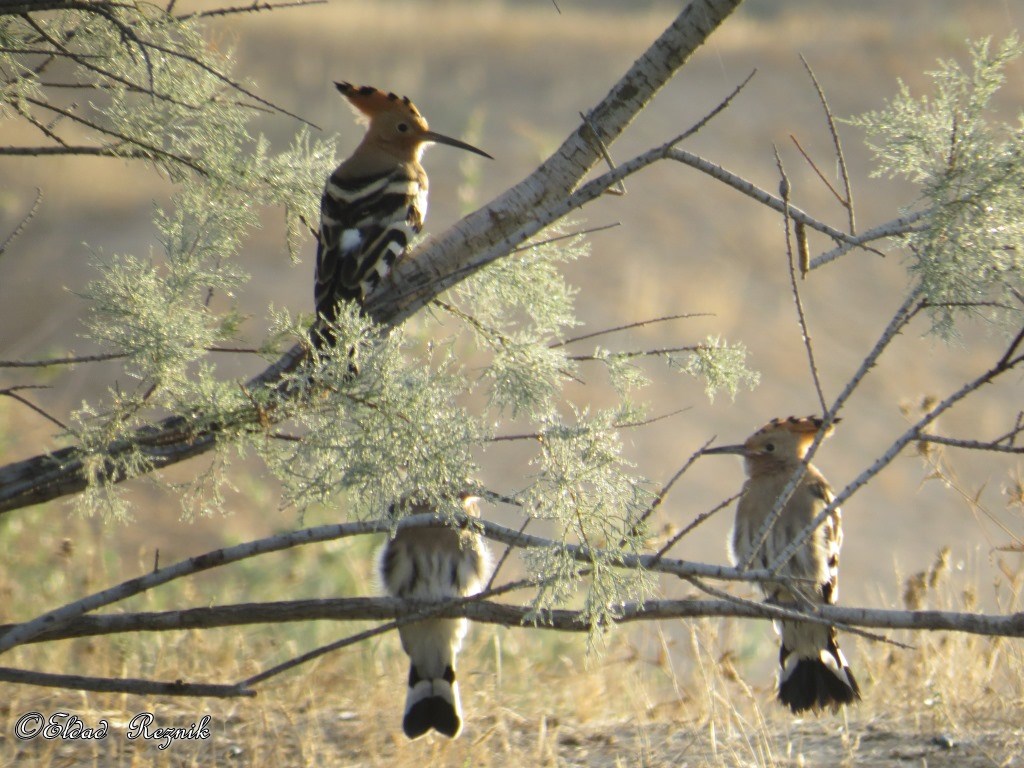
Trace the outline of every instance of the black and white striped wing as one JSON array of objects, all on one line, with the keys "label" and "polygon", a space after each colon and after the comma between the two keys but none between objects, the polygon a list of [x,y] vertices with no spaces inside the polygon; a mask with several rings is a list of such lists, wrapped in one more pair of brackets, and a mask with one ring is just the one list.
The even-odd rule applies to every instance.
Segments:
[{"label": "black and white striped wing", "polygon": [[345,178],[337,171],[328,179],[321,202],[320,241],[317,254],[315,297],[317,314],[328,320],[334,320],[339,300],[364,301],[405,251],[412,236],[421,230],[426,208],[426,183],[404,166],[385,174],[372,177]]},{"label": "black and white striped wing", "polygon": [[[825,556],[825,569],[824,578],[819,587],[822,600],[825,604],[834,605],[838,601],[839,579],[839,561],[843,538],[841,509],[837,507],[824,520],[819,530],[821,546]],[[814,514],[816,515],[834,500],[834,495],[827,483],[820,481],[811,485],[811,490],[821,506],[815,505]]]},{"label": "black and white striped wing", "polygon": [[[779,659],[780,665],[778,694],[780,701],[796,713],[806,710],[832,709],[860,698],[859,686],[839,645],[836,627],[781,620],[779,627],[781,638]],[[838,579],[839,557],[843,537],[840,511],[837,507],[825,519],[815,533],[815,542],[807,547],[816,563],[814,570],[819,589],[811,596],[833,606],[838,599]],[[805,486],[813,499],[809,512],[812,519],[834,500],[834,495],[822,477]]]}]

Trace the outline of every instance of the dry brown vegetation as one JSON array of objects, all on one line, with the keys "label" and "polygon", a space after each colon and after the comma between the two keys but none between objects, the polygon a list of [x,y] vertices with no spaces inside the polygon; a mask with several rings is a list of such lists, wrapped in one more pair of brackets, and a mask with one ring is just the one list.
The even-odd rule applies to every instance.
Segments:
[{"label": "dry brown vegetation", "polygon": [[[468,728],[457,742],[431,737],[410,744],[398,730],[407,662],[394,635],[333,654],[261,688],[257,698],[234,700],[184,699],[62,692],[8,685],[0,709],[0,752],[10,765],[59,766],[387,766],[394,765],[555,766],[658,766],[843,765],[1014,766],[1024,760],[1022,710],[1024,695],[1024,654],[1018,641],[948,635],[896,636],[917,646],[910,651],[847,638],[846,645],[866,690],[866,699],[846,714],[794,719],[771,700],[771,631],[765,623],[701,620],[615,633],[600,654],[588,655],[584,638],[480,626],[474,628],[460,666]],[[74,640],[16,649],[16,666],[106,675],[198,680],[236,679],[354,631],[352,625],[324,623]],[[30,573],[8,574],[0,584],[5,606],[16,616],[62,600],[70,591],[104,586],[120,573],[146,570],[147,553],[122,557],[108,549],[103,529],[80,519],[63,531],[45,530],[45,515],[37,510],[6,529],[2,542],[5,561],[18,549],[37,552]],[[349,544],[302,550],[150,593],[125,608],[149,610],[258,596],[323,596],[372,590],[367,545]],[[110,723],[110,735],[98,743],[14,739],[14,721],[31,711],[72,713],[87,724]],[[916,580],[916,594],[904,596],[908,605],[971,608],[978,577],[941,567]],[[208,713],[213,718],[209,741],[178,742],[161,752],[154,742],[130,741],[124,736],[130,716],[147,711],[157,714],[159,725],[186,726]],[[1004,611],[1018,610],[1013,584],[1004,585]]]},{"label": "dry brown vegetation", "polygon": [[[0,765],[67,766],[674,765],[1024,766],[1024,651],[1018,641],[937,634],[896,636],[914,651],[850,638],[844,644],[866,692],[864,701],[844,715],[794,720],[771,701],[773,643],[766,623],[700,620],[612,634],[601,654],[588,656],[583,638],[476,626],[461,662],[467,729],[461,740],[405,742],[398,728],[406,664],[393,635],[330,655],[266,686],[254,700],[175,700],[66,692],[0,684]],[[266,95],[341,135],[341,154],[357,133],[327,85],[333,78],[378,84],[412,95],[439,130],[457,134],[475,112],[483,119],[480,143],[499,158],[483,172],[476,199],[485,200],[527,174],[677,12],[675,4],[560,3],[562,16],[547,2],[352,2],[223,23],[218,42],[239,44],[239,72],[257,79]],[[659,380],[649,391],[652,401],[674,408],[698,404],[680,425],[655,426],[636,437],[632,455],[647,476],[662,479],[711,434],[738,439],[772,416],[815,408],[785,281],[779,220],[677,168],[655,168],[630,181],[628,197],[600,203],[588,213],[589,223],[623,222],[593,240],[593,257],[571,267],[582,319],[595,328],[676,311],[715,312],[681,332],[695,339],[717,331],[747,344],[763,377],[760,389],[707,406],[698,384],[679,378]],[[663,140],[700,117],[755,66],[760,72],[742,99],[694,142],[693,148],[770,188],[775,186],[771,142],[782,147],[799,205],[821,208],[824,193],[788,143],[790,133],[827,164],[829,140],[796,53],[811,61],[839,116],[879,107],[900,77],[917,89],[937,57],[963,56],[965,38],[1006,33],[1024,20],[1020,6],[1009,2],[766,2],[732,18],[614,149],[618,158]],[[842,596],[845,603],[1019,609],[1020,555],[993,550],[1009,541],[992,519],[1020,533],[1020,509],[1011,505],[1013,461],[951,456],[970,505],[912,458],[904,458],[847,506]],[[0,359],[25,358],[76,348],[83,303],[71,294],[92,278],[80,243],[139,253],[150,247],[150,202],[167,192],[146,170],[95,159],[5,160],[0,165],[0,222],[17,221],[38,185],[48,194],[42,211],[14,253],[0,262]],[[0,576],[0,621],[12,621],[151,568],[157,549],[162,563],[295,524],[292,512],[278,510],[275,488],[238,467],[226,518],[183,523],[169,490],[139,484],[137,522],[121,526],[77,518],[57,504],[2,519],[0,561],[20,563]],[[17,649],[11,665],[63,672],[208,680],[234,679],[348,633],[351,627],[320,624],[78,640]],[[147,595],[125,610],[362,593],[372,589],[367,545],[342,544],[291,551]],[[896,258],[861,271],[851,262],[816,273],[805,294],[826,386],[843,382],[905,286]],[[848,409],[842,441],[824,449],[820,463],[830,476],[848,478],[878,451],[901,402],[914,402],[962,377],[986,331],[977,328],[964,339],[963,355],[894,355]],[[260,327],[267,302],[308,311],[311,263],[289,264],[270,215],[265,236],[253,243],[245,265],[255,277],[241,303]],[[15,740],[12,725],[26,711],[62,711],[111,723],[112,737],[96,744]],[[868,179],[868,157],[855,131],[845,135],[864,224],[890,216],[912,193],[900,183]],[[120,736],[130,715],[149,710],[169,725],[187,725],[209,712],[213,738],[160,750]],[[51,426],[5,400],[0,403],[0,456],[11,461],[53,444]],[[729,467],[694,478],[685,497],[667,505],[663,522],[679,526],[738,486],[740,471]],[[437,231],[458,217],[460,202],[440,192],[459,183],[455,159],[427,156],[434,191],[429,227]],[[102,391],[110,369],[56,375],[45,404],[58,410]],[[703,559],[723,550],[728,521],[720,515],[676,554]],[[979,406],[964,420],[951,414],[947,431],[988,426],[998,409]],[[1024,100],[1024,72],[1018,62],[1001,102],[1009,112]],[[988,390],[992,403],[1020,401],[1020,379]],[[948,568],[929,580],[928,570],[944,546],[952,546]],[[628,342],[656,347],[670,337],[645,329]],[[277,120],[263,128],[284,143],[293,127]]]}]

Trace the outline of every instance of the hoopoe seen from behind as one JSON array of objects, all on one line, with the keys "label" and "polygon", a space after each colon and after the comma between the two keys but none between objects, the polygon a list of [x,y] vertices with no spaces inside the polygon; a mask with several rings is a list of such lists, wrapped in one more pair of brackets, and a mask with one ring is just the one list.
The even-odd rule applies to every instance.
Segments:
[{"label": "hoopoe seen from behind", "polygon": [[336,320],[339,300],[363,302],[406,251],[409,240],[422,229],[427,210],[428,177],[420,162],[425,148],[433,142],[461,148],[489,158],[488,154],[464,142],[430,131],[426,120],[409,99],[368,86],[358,87],[344,81],[335,84],[368,129],[354,153],[328,176],[321,201],[321,217],[316,265],[315,302],[318,319],[311,337],[315,347],[334,346],[333,334],[322,323]]},{"label": "hoopoe seen from behind", "polygon": [[[382,586],[389,596],[410,600],[433,601],[463,597],[479,592],[490,567],[489,552],[479,536],[471,531],[442,527],[417,527],[398,530],[397,534],[383,545],[378,556],[378,569]],[[455,672],[455,659],[468,628],[467,619],[425,619],[400,626],[399,633],[403,649],[410,659],[407,695],[403,720],[403,730],[408,738],[415,739],[433,729],[450,738],[456,738],[462,730],[462,712]],[[479,516],[478,498],[466,495],[461,502],[467,515]],[[414,504],[411,510],[413,514],[433,511],[428,505]]]},{"label": "hoopoe seen from behind", "polygon": [[[732,561],[738,565],[749,560],[754,568],[767,569],[834,498],[833,492],[821,472],[811,463],[762,544],[758,545],[759,533],[784,488],[804,458],[823,422],[817,417],[789,417],[772,420],[740,445],[723,446],[704,450],[709,454],[735,454],[743,457],[748,478],[740,495],[730,545]],[[775,623],[781,637],[778,698],[794,712],[835,708],[860,698],[859,687],[838,645],[836,628],[807,622],[779,621]],[[769,602],[798,608],[802,601],[831,605],[837,602],[839,553],[843,539],[840,508],[835,508],[778,572],[780,576],[809,581],[805,588],[777,583],[761,583],[761,588]]]}]

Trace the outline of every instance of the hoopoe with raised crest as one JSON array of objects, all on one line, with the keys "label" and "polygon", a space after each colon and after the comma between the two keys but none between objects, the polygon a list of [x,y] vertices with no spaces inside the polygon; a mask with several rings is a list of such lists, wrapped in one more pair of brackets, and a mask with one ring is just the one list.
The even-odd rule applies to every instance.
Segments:
[{"label": "hoopoe with raised crest", "polygon": [[[753,568],[769,568],[775,560],[835,497],[827,481],[814,464],[808,464],[805,473],[761,546],[756,542],[763,525],[795,470],[804,459],[824,421],[816,417],[776,418],[749,437],[744,444],[705,449],[706,454],[735,454],[743,457],[748,478],[742,489],[730,542],[731,557],[736,566],[751,559]],[[779,621],[775,624],[781,640],[779,662],[778,699],[795,713],[807,710],[834,709],[860,698],[859,687],[838,644],[835,627],[804,622]],[[801,600],[830,605],[837,602],[839,554],[842,542],[841,511],[836,507],[778,571],[779,575],[810,582],[795,596],[793,584],[761,583],[761,589],[770,603],[799,607]]]},{"label": "hoopoe with raised crest", "polygon": [[[490,569],[490,554],[480,536],[468,530],[459,530],[449,527],[418,527],[398,530],[395,536],[384,544],[378,555],[378,570],[382,586],[389,595],[407,600],[434,601],[463,597],[479,592]],[[408,738],[415,739],[433,729],[450,738],[457,738],[462,728],[462,711],[455,671],[455,660],[468,627],[467,619],[438,618],[400,625],[399,631],[402,647],[411,660],[402,729]],[[463,510],[470,516],[479,517],[478,498],[467,494],[462,497]],[[410,512],[415,514],[435,511],[426,504],[413,504]]]},{"label": "hoopoe with raised crest", "polygon": [[315,302],[318,319],[311,336],[315,347],[334,346],[334,336],[321,323],[335,321],[339,300],[354,300],[361,304],[405,253],[409,240],[422,229],[427,210],[428,177],[420,162],[425,148],[432,143],[445,144],[491,158],[486,152],[461,141],[429,130],[427,121],[408,98],[367,86],[358,87],[344,81],[335,84],[368,129],[354,153],[339,165],[327,179],[321,202],[321,216],[316,266]]}]

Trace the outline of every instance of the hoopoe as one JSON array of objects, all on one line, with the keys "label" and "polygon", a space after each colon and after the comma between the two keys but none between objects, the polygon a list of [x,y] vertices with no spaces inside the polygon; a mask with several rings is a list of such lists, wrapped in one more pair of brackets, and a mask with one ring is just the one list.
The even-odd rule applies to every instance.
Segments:
[{"label": "hoopoe", "polygon": [[[346,82],[334,84],[368,128],[362,141],[351,156],[340,164],[327,179],[321,201],[321,217],[316,267],[315,301],[318,318],[329,323],[336,319],[338,301],[346,300],[364,301],[404,253],[412,236],[421,231],[427,211],[428,176],[420,163],[425,148],[432,143],[441,143],[491,158],[487,153],[466,143],[429,130],[428,123],[409,99],[368,86],[358,87]],[[318,322],[314,325],[313,342],[317,348],[334,343],[333,335]]]},{"label": "hoopoe", "polygon": [[[433,601],[462,597],[479,592],[490,569],[489,551],[479,536],[469,531],[444,527],[422,528],[399,529],[395,537],[384,544],[378,555],[378,570],[383,588],[391,596],[410,600]],[[467,619],[429,619],[399,626],[399,633],[403,649],[410,658],[407,695],[403,719],[403,730],[408,738],[415,739],[433,729],[450,738],[457,738],[462,729],[462,712],[455,672],[455,660],[468,627]],[[465,495],[462,508],[471,516],[479,516],[478,498]],[[415,514],[433,511],[428,505],[414,504],[411,511]]]},{"label": "hoopoe", "polygon": [[[730,544],[731,558],[737,565],[749,559],[756,545],[756,537],[794,471],[800,465],[823,422],[817,417],[776,418],[749,437],[744,444],[705,449],[708,454],[738,454],[744,458],[747,478],[739,500]],[[859,687],[838,645],[836,628],[804,622],[782,621],[775,624],[781,638],[779,662],[778,699],[795,713],[810,709],[834,708],[860,698]],[[842,541],[841,512],[836,507],[779,571],[779,575],[803,579],[811,583],[794,596],[795,587],[766,582],[760,586],[769,602],[785,605],[799,605],[797,597],[823,604],[835,604],[838,597],[838,565]],[[753,560],[754,567],[767,568],[835,497],[822,472],[810,464],[763,544],[757,550]]]}]

